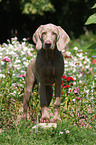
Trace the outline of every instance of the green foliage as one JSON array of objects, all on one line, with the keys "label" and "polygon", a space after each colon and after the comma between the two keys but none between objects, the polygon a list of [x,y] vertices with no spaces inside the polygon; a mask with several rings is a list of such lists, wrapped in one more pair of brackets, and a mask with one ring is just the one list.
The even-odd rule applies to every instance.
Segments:
[{"label": "green foliage", "polygon": [[50,0],[16,0],[14,1],[8,0],[4,1],[1,1],[3,7],[5,11],[9,12],[11,11],[15,11],[19,10],[20,11],[21,9],[22,13],[23,14],[27,14],[27,15],[31,14],[34,15],[38,14],[40,15],[44,15],[45,12],[49,11],[53,12],[55,10],[53,5],[51,4]]},{"label": "green foliage", "polygon": [[44,12],[50,11],[54,11],[54,7],[51,3],[50,0],[31,0],[25,1],[27,0],[22,0],[22,4],[21,2],[22,6],[22,13],[25,14],[31,14],[36,15],[34,14],[44,15]]},{"label": "green foliage", "polygon": [[[94,24],[96,24],[96,13],[95,13],[89,17],[86,22],[85,25]],[[92,9],[95,8],[96,8],[96,3],[92,8]]]},{"label": "green foliage", "polygon": [[96,12],[95,14],[91,15],[86,22],[85,25],[94,24],[96,24]]},{"label": "green foliage", "polygon": [[96,47],[94,42],[96,41],[96,35],[94,34],[90,31],[88,31],[88,34],[84,35],[85,34],[81,35],[79,35],[81,36],[74,41],[71,41],[69,45],[69,49],[73,54],[73,52],[72,48],[77,47],[80,49],[81,49],[86,52],[87,52],[87,56],[91,58],[93,56],[91,55],[96,55]]}]

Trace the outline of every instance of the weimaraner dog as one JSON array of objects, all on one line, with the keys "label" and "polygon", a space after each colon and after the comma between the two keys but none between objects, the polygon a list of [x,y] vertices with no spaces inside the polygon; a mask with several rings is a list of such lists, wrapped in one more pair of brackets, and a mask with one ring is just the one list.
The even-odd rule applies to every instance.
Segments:
[{"label": "weimaraner dog", "polygon": [[[25,88],[23,102],[23,111],[24,119],[28,118],[27,117],[27,109],[30,98],[32,95],[32,91],[35,83],[37,82],[39,87],[40,99],[41,111],[42,113],[40,121],[43,122],[56,122],[61,121],[60,114],[60,103],[61,97],[60,99],[61,89],[61,80],[64,70],[64,64],[63,57],[61,52],[70,40],[69,37],[63,29],[59,26],[58,26],[51,24],[47,24],[45,25],[41,25],[36,31],[33,36],[33,40],[36,45],[36,48],[38,51],[36,59],[31,63],[29,65],[27,69],[26,77],[25,82]],[[52,86],[54,82],[55,84],[55,97],[54,110],[53,119],[50,120],[50,117],[48,113],[48,107],[51,101],[53,92]]]}]

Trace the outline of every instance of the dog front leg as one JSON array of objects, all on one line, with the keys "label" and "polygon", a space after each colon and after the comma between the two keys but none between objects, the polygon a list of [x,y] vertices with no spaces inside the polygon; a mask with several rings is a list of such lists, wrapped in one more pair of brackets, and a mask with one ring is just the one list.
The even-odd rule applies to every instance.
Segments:
[{"label": "dog front leg", "polygon": [[55,87],[55,97],[56,97],[54,105],[54,115],[52,121],[53,122],[59,122],[57,121],[61,122],[60,113],[60,109],[61,95],[60,97],[61,93],[61,80],[57,81],[56,80]]},{"label": "dog front leg", "polygon": [[41,80],[40,85],[40,99],[41,109],[42,115],[40,121],[43,122],[48,122],[46,123],[50,122],[50,118],[48,112],[47,104],[46,95],[46,88],[43,82]]}]

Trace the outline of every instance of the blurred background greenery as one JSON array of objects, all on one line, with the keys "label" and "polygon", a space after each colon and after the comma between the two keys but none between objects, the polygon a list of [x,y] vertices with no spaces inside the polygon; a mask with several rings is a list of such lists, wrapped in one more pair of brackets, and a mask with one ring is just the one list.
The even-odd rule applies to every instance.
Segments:
[{"label": "blurred background greenery", "polygon": [[21,41],[24,37],[28,38],[29,41],[32,42],[32,36],[35,30],[42,24],[52,23],[56,25],[60,25],[69,35],[73,40],[73,38],[77,38],[82,34],[87,33],[88,30],[90,30],[94,33],[96,33],[96,26],[93,24],[85,26],[84,24],[89,16],[95,12],[96,10],[96,9],[91,9],[91,8],[96,2],[96,0],[88,1],[90,0],[0,0],[0,43],[6,42],[6,40],[12,38],[10,37],[17,36]]}]

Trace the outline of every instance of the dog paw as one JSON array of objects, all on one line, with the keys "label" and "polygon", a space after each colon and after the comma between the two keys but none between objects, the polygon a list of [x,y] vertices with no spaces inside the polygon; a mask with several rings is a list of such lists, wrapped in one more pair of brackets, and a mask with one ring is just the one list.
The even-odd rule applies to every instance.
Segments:
[{"label": "dog paw", "polygon": [[51,123],[50,118],[41,118],[40,121],[42,123],[50,123],[50,121]]},{"label": "dog paw", "polygon": [[46,107],[42,107],[41,112],[42,110],[42,115],[40,121],[40,122],[45,123],[49,123],[50,121],[50,117],[48,112],[48,108]]},{"label": "dog paw", "polygon": [[26,120],[27,118],[27,114],[24,112],[23,111],[22,119]]},{"label": "dog paw", "polygon": [[61,118],[52,118],[51,121],[53,123],[57,123],[58,122],[62,123],[62,122]]}]

